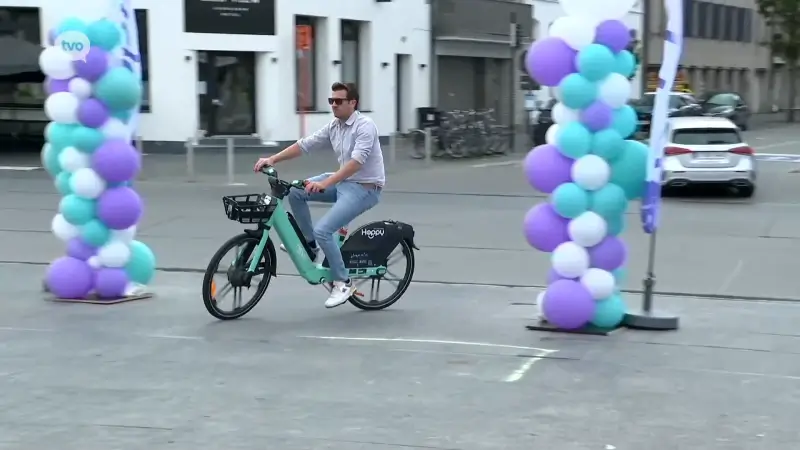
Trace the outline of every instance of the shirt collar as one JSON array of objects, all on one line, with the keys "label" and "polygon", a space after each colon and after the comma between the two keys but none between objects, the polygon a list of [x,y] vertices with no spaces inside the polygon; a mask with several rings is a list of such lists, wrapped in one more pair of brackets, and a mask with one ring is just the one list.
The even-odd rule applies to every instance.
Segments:
[{"label": "shirt collar", "polygon": [[348,126],[352,126],[355,122],[360,114],[361,113],[357,110],[356,109],[346,121],[339,121],[340,123]]}]

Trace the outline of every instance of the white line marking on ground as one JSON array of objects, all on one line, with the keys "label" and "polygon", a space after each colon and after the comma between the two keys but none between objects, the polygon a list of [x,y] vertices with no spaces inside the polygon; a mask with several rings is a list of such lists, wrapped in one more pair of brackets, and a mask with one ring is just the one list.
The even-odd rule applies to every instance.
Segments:
[{"label": "white line marking on ground", "polygon": [[142,335],[147,338],[162,339],[185,340],[205,340],[205,338],[197,336],[189,336],[173,335],[151,334]]},{"label": "white line marking on ground", "polygon": [[551,350],[542,351],[540,355],[526,359],[518,368],[506,377],[504,381],[508,383],[516,382],[522,379],[532,367],[535,363],[542,360],[546,356],[557,351]]},{"label": "white line marking on ground", "polygon": [[35,171],[43,169],[41,166],[0,166],[0,170],[9,171]]},{"label": "white line marking on ground", "polygon": [[744,261],[740,258],[735,266],[728,276],[724,279],[722,283],[718,289],[718,294],[724,294],[729,288],[732,283],[740,274],[742,270],[744,265]]},{"label": "white line marking on ground", "polygon": [[54,332],[57,330],[49,329],[28,328],[12,327],[0,327],[0,331],[19,332]]},{"label": "white line marking on ground", "polygon": [[776,148],[788,146],[793,145],[800,144],[800,141],[795,140],[793,141],[787,141],[757,146],[753,148],[757,150],[762,150],[772,148]]},{"label": "white line marking on ground", "polygon": [[470,166],[473,168],[479,168],[496,167],[516,165],[521,164],[521,161],[504,161],[500,162],[495,162],[476,164]]},{"label": "white line marking on ground", "polygon": [[539,357],[554,352],[554,350],[523,346],[510,345],[479,342],[440,340],[426,339],[390,338],[368,337],[354,337],[332,336],[296,336],[299,338],[309,339],[328,340],[353,341],[372,342],[389,342],[412,343],[452,345],[469,346],[495,348],[501,348],[525,350],[540,352]]}]

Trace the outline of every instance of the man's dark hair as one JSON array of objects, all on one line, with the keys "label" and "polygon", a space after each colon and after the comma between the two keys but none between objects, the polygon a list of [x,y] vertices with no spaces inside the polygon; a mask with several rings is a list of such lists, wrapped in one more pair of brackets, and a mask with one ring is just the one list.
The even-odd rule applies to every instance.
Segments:
[{"label": "man's dark hair", "polygon": [[346,96],[347,100],[355,100],[356,104],[355,109],[358,109],[360,101],[359,93],[357,88],[354,83],[350,83],[334,82],[331,88],[331,91],[344,91],[348,94]]}]

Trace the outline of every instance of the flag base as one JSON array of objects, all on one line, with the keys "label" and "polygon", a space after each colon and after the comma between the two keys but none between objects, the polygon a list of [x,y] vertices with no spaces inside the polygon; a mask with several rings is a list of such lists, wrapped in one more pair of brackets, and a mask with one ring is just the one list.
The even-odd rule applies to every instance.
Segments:
[{"label": "flag base", "polygon": [[544,320],[538,320],[535,324],[526,326],[527,329],[533,331],[538,331],[557,332],[582,335],[608,336],[620,329],[620,327],[608,328],[602,328],[589,325],[573,330],[568,330],[560,328]]},{"label": "flag base", "polygon": [[623,321],[623,326],[631,329],[653,331],[674,331],[679,329],[679,317],[671,315],[650,311],[643,310],[636,313],[627,313]]}]

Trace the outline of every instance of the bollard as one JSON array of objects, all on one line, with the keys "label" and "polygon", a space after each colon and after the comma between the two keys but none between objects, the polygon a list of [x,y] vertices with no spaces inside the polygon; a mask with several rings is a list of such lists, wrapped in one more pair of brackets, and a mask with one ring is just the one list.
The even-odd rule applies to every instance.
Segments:
[{"label": "bollard", "polygon": [[398,138],[398,132],[394,132],[390,134],[389,151],[389,165],[394,166],[396,159],[397,148]]},{"label": "bollard", "polygon": [[195,182],[195,168],[194,147],[197,143],[194,138],[191,137],[186,139],[186,154],[187,176],[187,181],[191,182]]},{"label": "bollard", "polygon": [[234,185],[234,162],[234,138],[228,137],[226,140],[226,149],[227,171],[227,175],[228,185]]},{"label": "bollard", "polygon": [[428,165],[432,163],[432,135],[430,126],[424,129],[424,141],[425,161]]}]

